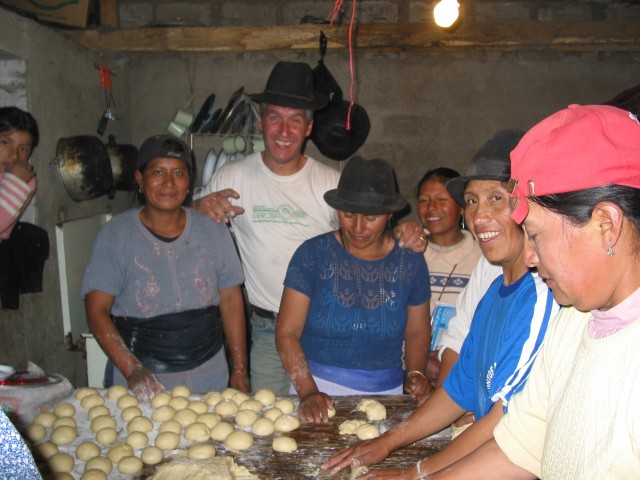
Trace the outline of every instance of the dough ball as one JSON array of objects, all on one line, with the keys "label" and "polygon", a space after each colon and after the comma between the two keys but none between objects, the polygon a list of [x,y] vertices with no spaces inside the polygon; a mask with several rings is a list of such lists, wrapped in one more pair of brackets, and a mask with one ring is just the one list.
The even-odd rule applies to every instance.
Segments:
[{"label": "dough ball", "polygon": [[103,415],[95,418],[91,421],[90,425],[91,431],[96,432],[107,427],[116,428],[116,420],[109,415]]},{"label": "dough ball", "polygon": [[355,435],[357,428],[361,426],[366,424],[366,421],[359,419],[355,419],[351,420],[347,420],[341,423],[339,427],[339,435]]},{"label": "dough ball", "polygon": [[223,441],[235,430],[233,426],[226,422],[222,421],[217,424],[211,429],[210,438],[219,441]]},{"label": "dough ball", "polygon": [[113,444],[117,440],[118,434],[115,429],[110,427],[106,427],[96,432],[96,441],[102,445],[106,446]]},{"label": "dough ball", "polygon": [[87,442],[82,443],[76,448],[75,453],[76,458],[82,461],[86,461],[92,458],[100,455],[101,451],[100,446],[92,442]]},{"label": "dough ball", "polygon": [[183,397],[188,399],[191,395],[191,392],[189,388],[185,386],[181,385],[177,386],[175,386],[171,391],[171,396],[174,397]]},{"label": "dough ball", "polygon": [[83,397],[80,403],[81,407],[88,410],[98,405],[104,405],[105,402],[103,397],[96,393]]},{"label": "dough ball", "polygon": [[235,415],[238,411],[238,407],[236,403],[231,400],[226,400],[219,403],[215,406],[214,411],[217,414],[223,416],[231,416]]},{"label": "dough ball", "polygon": [[157,394],[151,399],[151,406],[154,408],[158,408],[162,406],[167,405],[168,403],[171,399],[172,398],[170,394],[166,392],[161,392]]},{"label": "dough ball", "polygon": [[279,417],[275,420],[275,427],[277,431],[284,432],[288,432],[292,431],[296,429],[300,426],[300,422],[299,418],[294,416],[285,414]]},{"label": "dough ball", "polygon": [[148,446],[143,449],[141,453],[140,457],[144,464],[151,465],[155,465],[161,462],[164,458],[163,451],[159,448],[155,446]]},{"label": "dough ball", "polygon": [[142,460],[137,457],[133,456],[128,456],[123,458],[118,462],[117,467],[119,472],[124,474],[131,475],[135,475],[139,474],[142,470],[143,464]]},{"label": "dough ball", "polygon": [[146,433],[138,431],[134,431],[127,435],[126,440],[125,438],[125,443],[129,445],[135,449],[139,449],[144,447],[148,445],[148,437]]},{"label": "dough ball", "polygon": [[153,411],[151,417],[153,421],[159,422],[163,422],[173,418],[176,412],[172,407],[168,405],[164,405]]},{"label": "dough ball", "polygon": [[233,450],[240,451],[245,450],[251,447],[253,443],[253,437],[248,433],[244,431],[240,430],[236,430],[227,437],[224,442],[227,447]]},{"label": "dough ball", "polygon": [[283,413],[284,414],[290,414],[294,412],[295,408],[295,406],[293,402],[289,399],[279,399],[281,400],[277,400],[274,404],[275,407],[280,409]]},{"label": "dough ball", "polygon": [[137,406],[132,405],[132,406],[127,407],[121,411],[121,418],[126,422],[130,421],[134,418],[142,415],[142,413],[141,409]]},{"label": "dough ball", "polygon": [[148,418],[144,416],[137,416],[132,419],[127,425],[127,432],[131,433],[132,432],[145,432],[143,433],[149,432],[153,429],[153,425],[152,421]]},{"label": "dough ball", "polygon": [[75,398],[80,401],[84,398],[91,395],[98,394],[98,392],[95,388],[89,387],[83,387],[79,389],[78,389],[75,394]]},{"label": "dough ball", "polygon": [[237,392],[239,393],[234,394],[231,400],[233,400],[238,406],[249,399],[249,397],[246,393],[242,392]]},{"label": "dough ball", "polygon": [[235,420],[236,424],[247,427],[252,425],[258,418],[259,414],[252,410],[240,410],[236,415]]},{"label": "dough ball", "polygon": [[128,456],[134,455],[134,451],[132,446],[128,444],[118,444],[111,447],[108,451],[106,456],[113,464],[117,464],[123,457]]},{"label": "dough ball", "polygon": [[116,403],[117,407],[121,409],[122,410],[126,409],[128,407],[134,406],[138,406],[139,402],[137,398],[134,396],[130,394],[125,394],[118,398],[118,399]]},{"label": "dough ball", "polygon": [[106,394],[108,399],[113,400],[117,400],[124,395],[129,394],[129,392],[128,388],[122,385],[114,385],[110,387],[109,387]]},{"label": "dough ball", "polygon": [[275,424],[271,419],[267,418],[259,418],[253,423],[252,427],[252,431],[255,435],[262,436],[267,436],[273,434],[275,430]]},{"label": "dough ball", "polygon": [[173,432],[166,431],[158,434],[155,440],[155,446],[163,450],[163,451],[174,450],[178,446],[180,439],[179,435]]},{"label": "dough ball", "polygon": [[41,458],[46,460],[55,454],[59,452],[59,450],[57,446],[51,442],[45,442],[34,447],[36,452]]},{"label": "dough ball", "polygon": [[200,400],[195,400],[197,401],[192,401],[188,404],[187,408],[188,408],[194,411],[199,415],[204,413],[208,411],[208,406],[205,402]]},{"label": "dough ball", "polygon": [[179,435],[182,431],[182,427],[178,421],[172,419],[164,422],[160,425],[158,431],[159,433],[166,432],[171,432],[175,433]]},{"label": "dough ball", "polygon": [[71,427],[75,429],[77,428],[77,424],[76,420],[72,417],[59,417],[53,422],[52,427],[54,429],[61,426],[67,426]]},{"label": "dough ball", "polygon": [[168,405],[175,409],[176,411],[181,410],[187,408],[190,402],[187,398],[178,396],[179,397],[173,397],[169,400]]},{"label": "dough ball", "polygon": [[358,411],[362,411],[366,413],[368,420],[377,421],[386,419],[386,408],[379,402],[375,400],[368,399],[364,399],[358,404],[357,409]]},{"label": "dough ball", "polygon": [[329,408],[327,412],[328,414],[328,418],[332,418],[336,415],[336,411],[334,407],[333,406]]},{"label": "dough ball", "polygon": [[64,472],[56,472],[58,473],[54,473],[50,476],[51,480],[74,480],[74,478],[70,473]]},{"label": "dough ball", "polygon": [[34,424],[38,424],[48,428],[52,427],[53,423],[57,418],[56,415],[50,412],[42,412],[37,414],[33,422]]},{"label": "dough ball", "polygon": [[184,428],[188,426],[197,421],[198,414],[194,411],[188,408],[184,408],[174,413],[173,419],[177,421]]},{"label": "dough ball", "polygon": [[47,434],[47,430],[44,426],[40,424],[35,423],[27,426],[24,430],[24,435],[27,439],[33,443],[36,443],[44,439]]},{"label": "dough ball", "polygon": [[358,404],[356,407],[356,410],[362,412],[366,412],[367,407],[371,404],[375,402],[375,400],[369,399],[362,399]]},{"label": "dough ball", "polygon": [[92,470],[85,471],[80,478],[80,480],[108,480],[108,477],[106,473],[101,470],[97,469],[90,469]]},{"label": "dough ball", "polygon": [[263,416],[273,421],[274,421],[279,417],[283,415],[283,413],[280,409],[276,407],[272,407],[264,412]]},{"label": "dough ball", "polygon": [[256,412],[261,412],[264,407],[264,405],[260,402],[256,400],[247,400],[240,404],[239,406],[239,410],[252,410]]},{"label": "dough ball", "polygon": [[59,446],[62,445],[67,445],[75,440],[77,436],[76,429],[70,426],[65,425],[57,427],[53,430],[50,436],[50,441],[54,444]]},{"label": "dough ball", "polygon": [[356,435],[358,439],[363,440],[367,440],[375,438],[380,436],[380,431],[378,427],[374,425],[370,424],[360,425],[356,430]]},{"label": "dough ball", "polygon": [[47,461],[47,463],[51,470],[56,473],[59,472],[64,472],[69,473],[74,469],[75,463],[73,457],[67,453],[59,452],[50,457]]},{"label": "dough ball", "polygon": [[285,436],[281,436],[273,439],[272,446],[273,450],[279,452],[285,452],[283,453],[293,452],[297,450],[297,442],[293,438]]},{"label": "dough ball", "polygon": [[200,444],[190,447],[187,451],[187,456],[192,459],[205,459],[213,457],[216,455],[216,450],[212,445],[208,444]]},{"label": "dough ball", "polygon": [[214,413],[208,412],[202,414],[197,417],[197,422],[199,422],[203,423],[209,427],[210,429],[218,423],[220,422],[220,416]]},{"label": "dough ball", "polygon": [[186,427],[184,434],[184,438],[187,440],[197,442],[203,442],[209,440],[210,436],[210,430],[208,426],[203,423],[195,422]]},{"label": "dough ball", "polygon": [[221,392],[222,398],[225,400],[231,400],[236,393],[240,393],[238,389],[232,388],[227,388]]},{"label": "dough ball", "polygon": [[254,399],[259,402],[266,406],[272,406],[276,399],[276,395],[273,391],[269,389],[264,388],[257,391],[254,395]]},{"label": "dough ball", "polygon": [[85,472],[92,469],[97,469],[102,471],[108,475],[112,470],[112,462],[105,457],[101,456],[98,456],[88,460],[85,465]]},{"label": "dough ball", "polygon": [[88,414],[87,415],[89,419],[89,420],[93,420],[95,418],[99,416],[106,415],[110,415],[110,411],[108,407],[104,405],[96,405],[88,410]]},{"label": "dough ball", "polygon": [[205,395],[204,399],[205,403],[211,407],[214,407],[223,400],[222,394],[219,392],[210,392]]}]

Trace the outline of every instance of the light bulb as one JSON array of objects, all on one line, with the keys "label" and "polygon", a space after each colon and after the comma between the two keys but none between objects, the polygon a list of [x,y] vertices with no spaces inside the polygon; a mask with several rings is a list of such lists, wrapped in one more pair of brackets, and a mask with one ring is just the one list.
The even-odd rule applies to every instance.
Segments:
[{"label": "light bulb", "polygon": [[434,13],[435,23],[442,28],[447,28],[452,26],[458,18],[460,4],[455,0],[441,0],[434,8]]}]

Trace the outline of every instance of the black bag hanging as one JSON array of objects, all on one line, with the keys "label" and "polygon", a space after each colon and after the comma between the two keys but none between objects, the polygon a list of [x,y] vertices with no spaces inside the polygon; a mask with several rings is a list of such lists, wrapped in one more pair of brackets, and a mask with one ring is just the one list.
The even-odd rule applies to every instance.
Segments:
[{"label": "black bag hanging", "polygon": [[340,103],[343,98],[343,93],[341,88],[336,80],[325,65],[324,61],[324,57],[326,53],[327,43],[327,39],[325,34],[321,31],[320,38],[320,59],[317,66],[313,70],[315,85],[316,89],[326,94],[328,99],[327,106],[320,111],[326,110],[332,106]]}]

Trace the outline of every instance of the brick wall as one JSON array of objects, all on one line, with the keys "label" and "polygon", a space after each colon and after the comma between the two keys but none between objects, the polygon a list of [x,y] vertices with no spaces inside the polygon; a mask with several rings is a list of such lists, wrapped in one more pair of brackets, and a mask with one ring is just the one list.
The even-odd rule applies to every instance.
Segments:
[{"label": "brick wall", "polygon": [[[292,1],[270,0],[187,1],[155,0],[119,0],[119,21],[122,28],[134,28],[152,25],[162,25],[171,24],[227,26],[257,26],[300,23],[303,18],[308,17],[321,20],[328,18],[334,5],[331,0],[308,0]],[[605,1],[531,1],[459,0],[467,18],[479,21],[503,20],[576,21],[595,21],[640,19],[640,3],[621,0]],[[432,22],[434,1],[402,0],[360,0],[357,4],[357,18],[360,23]],[[343,5],[343,22],[349,21],[353,3],[347,0]]]}]

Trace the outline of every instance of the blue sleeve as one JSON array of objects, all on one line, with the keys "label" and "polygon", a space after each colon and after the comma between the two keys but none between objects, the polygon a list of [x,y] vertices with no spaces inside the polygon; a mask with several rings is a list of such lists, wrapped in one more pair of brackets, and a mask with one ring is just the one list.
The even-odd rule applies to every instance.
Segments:
[{"label": "blue sleeve", "polygon": [[303,242],[296,250],[289,263],[283,286],[299,292],[311,298],[313,297],[314,289],[314,280],[317,274],[318,260],[314,246],[313,239]]},{"label": "blue sleeve", "polygon": [[408,299],[408,306],[414,306],[421,305],[429,301],[431,297],[430,278],[427,264],[423,254],[414,254],[412,251],[412,257],[414,265],[414,279],[412,280],[413,288]]}]

